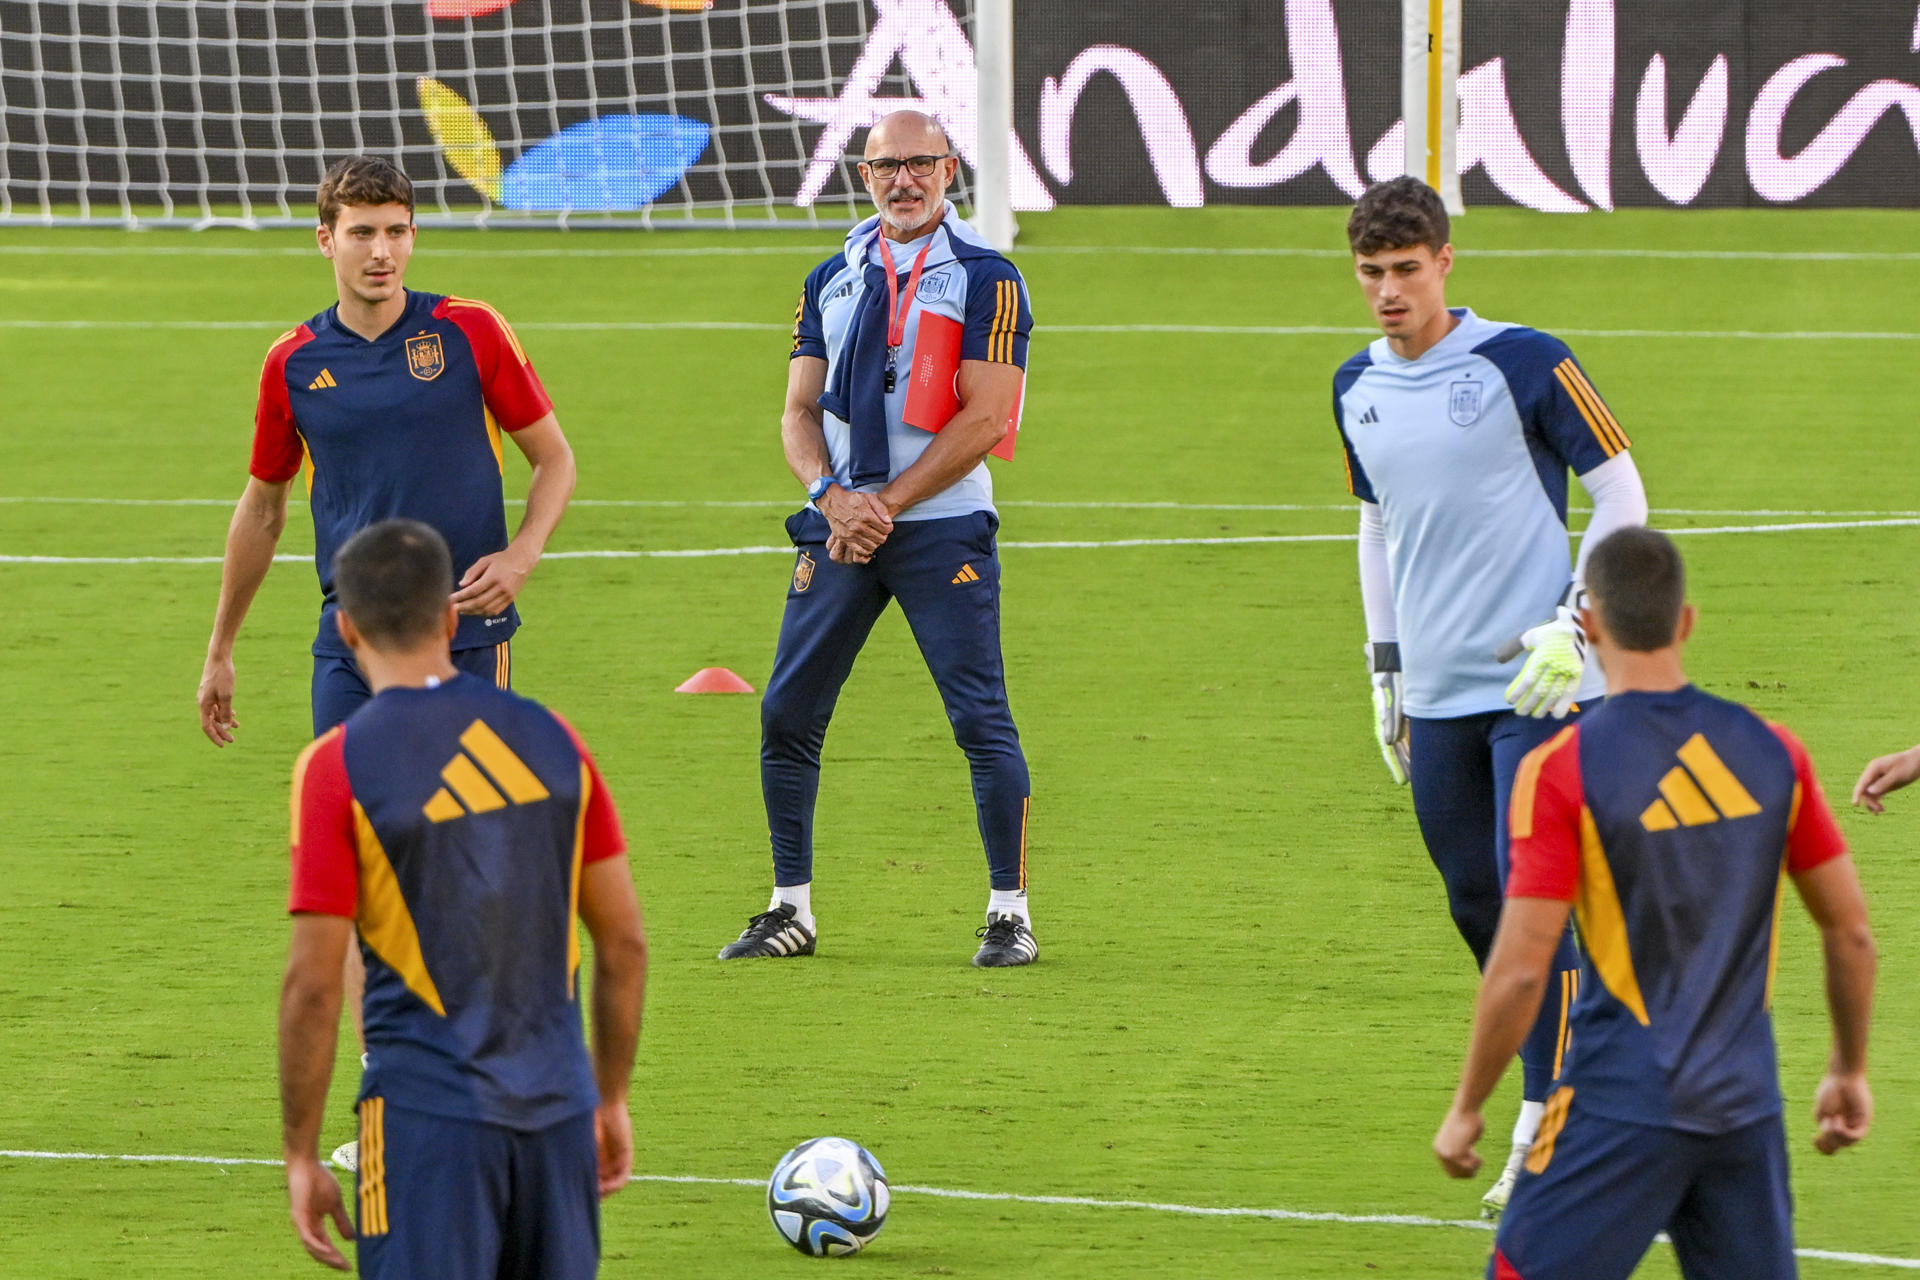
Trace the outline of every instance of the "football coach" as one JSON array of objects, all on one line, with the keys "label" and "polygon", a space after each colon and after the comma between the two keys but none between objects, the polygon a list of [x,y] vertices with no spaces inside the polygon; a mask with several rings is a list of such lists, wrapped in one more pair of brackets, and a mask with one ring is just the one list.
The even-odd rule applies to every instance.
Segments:
[{"label": "football coach", "polygon": [[843,250],[808,274],[797,313],[782,429],[785,458],[809,500],[785,525],[797,550],[772,673],[762,704],[761,775],[775,870],[774,898],[719,958],[796,956],[814,953],[817,929],[810,902],[813,821],[824,736],[841,688],[877,618],[897,598],[936,683],[958,744],[966,755],[990,874],[989,900],[975,966],[1029,965],[1038,955],[1025,898],[1029,774],[1008,703],[1000,641],[1000,569],[994,540],[998,524],[985,457],[1010,440],[1023,392],[1031,314],[1025,283],[1014,266],[959,217],[945,196],[959,163],[940,124],[918,111],[897,111],[870,129],[859,170],[878,212],[850,231]]}]

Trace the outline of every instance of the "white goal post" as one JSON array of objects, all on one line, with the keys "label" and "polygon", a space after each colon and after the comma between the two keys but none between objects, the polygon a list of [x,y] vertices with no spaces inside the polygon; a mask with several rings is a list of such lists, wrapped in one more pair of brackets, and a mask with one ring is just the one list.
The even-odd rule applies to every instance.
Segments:
[{"label": "white goal post", "polygon": [[421,222],[465,226],[844,227],[871,212],[851,151],[864,127],[893,107],[919,104],[946,121],[967,161],[952,194],[1000,245],[1015,234],[1007,186],[1012,97],[1012,0],[721,0],[471,0],[0,0],[0,225],[310,226],[314,186],[329,160],[361,151],[391,156],[414,178]]},{"label": "white goal post", "polygon": [[1459,115],[1457,88],[1460,71],[1461,0],[1403,0],[1402,35],[1402,102],[1405,131],[1406,172],[1423,180],[1440,194],[1447,210],[1456,215],[1465,211],[1460,191],[1456,146]]}]

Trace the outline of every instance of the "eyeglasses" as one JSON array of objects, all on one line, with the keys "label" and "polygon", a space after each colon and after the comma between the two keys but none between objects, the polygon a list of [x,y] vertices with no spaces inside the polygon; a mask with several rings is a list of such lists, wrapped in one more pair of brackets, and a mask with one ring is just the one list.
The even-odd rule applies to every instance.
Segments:
[{"label": "eyeglasses", "polygon": [[938,155],[925,154],[902,158],[882,157],[867,159],[860,162],[876,179],[889,180],[895,177],[904,165],[910,175],[917,177],[927,177],[932,175],[941,161],[951,157],[952,152]]}]

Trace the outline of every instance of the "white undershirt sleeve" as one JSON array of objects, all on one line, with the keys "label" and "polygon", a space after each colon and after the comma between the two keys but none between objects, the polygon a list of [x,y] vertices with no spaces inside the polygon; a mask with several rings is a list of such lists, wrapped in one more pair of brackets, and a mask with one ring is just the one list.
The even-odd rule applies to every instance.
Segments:
[{"label": "white undershirt sleeve", "polygon": [[[1584,584],[1584,572],[1589,554],[1607,535],[1621,528],[1646,525],[1648,505],[1642,480],[1629,453],[1623,451],[1578,478],[1590,497],[1594,511],[1580,542],[1573,579]],[[1362,557],[1364,563],[1365,524],[1363,516]]]},{"label": "white undershirt sleeve", "polygon": [[1385,534],[1379,504],[1362,501],[1360,505],[1358,545],[1359,577],[1368,640],[1372,643],[1397,642],[1398,636]]}]

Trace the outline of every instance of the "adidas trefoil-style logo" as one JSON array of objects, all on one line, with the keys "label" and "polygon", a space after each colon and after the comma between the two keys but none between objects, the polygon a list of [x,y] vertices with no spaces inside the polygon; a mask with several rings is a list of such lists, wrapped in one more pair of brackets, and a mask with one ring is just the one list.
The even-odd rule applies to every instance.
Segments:
[{"label": "adidas trefoil-style logo", "polygon": [[447,785],[437,790],[421,810],[434,824],[503,808],[509,804],[522,805],[548,799],[550,794],[540,781],[490,727],[477,718],[459,738],[464,751],[456,754],[440,773]]},{"label": "adidas trefoil-style logo", "polygon": [[959,572],[951,580],[952,585],[961,585],[981,580],[979,575],[970,564],[964,564]]},{"label": "adidas trefoil-style logo", "polygon": [[1676,752],[1681,763],[1670,770],[1657,785],[1663,799],[1656,799],[1641,815],[1642,827],[1651,832],[1671,830],[1679,826],[1692,827],[1759,814],[1761,807],[1717,755],[1702,734],[1696,733]]},{"label": "adidas trefoil-style logo", "polygon": [[337,387],[338,384],[328,369],[323,368],[318,377],[308,384],[307,390],[317,390]]}]

